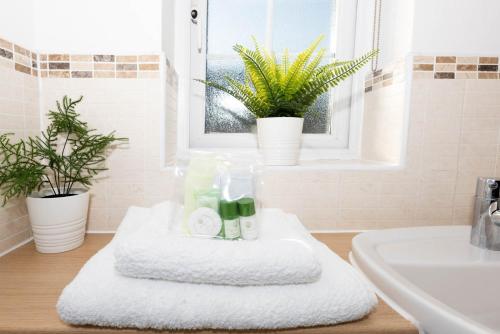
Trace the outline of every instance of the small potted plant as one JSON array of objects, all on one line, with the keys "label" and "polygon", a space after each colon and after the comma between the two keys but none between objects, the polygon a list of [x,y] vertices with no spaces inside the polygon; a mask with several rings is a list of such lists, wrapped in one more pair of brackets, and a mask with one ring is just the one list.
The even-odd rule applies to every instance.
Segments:
[{"label": "small potted plant", "polygon": [[257,119],[258,144],[267,165],[297,165],[299,156],[304,115],[314,103],[318,97],[352,75],[364,66],[379,51],[373,50],[357,59],[346,61],[335,61],[325,64],[321,63],[326,50],[321,48],[315,56],[314,54],[324,36],[320,36],[306,49],[297,55],[293,62],[290,62],[288,51],[284,51],[279,62],[274,54],[262,49],[254,38],[255,50],[251,50],[237,43],[233,48],[242,59],[245,70],[245,82],[241,82],[225,75],[226,86],[212,81],[196,80],[222,91],[232,96],[241,102]]},{"label": "small potted plant", "polygon": [[37,250],[43,253],[56,253],[73,249],[81,245],[84,239],[89,200],[88,188],[92,183],[93,178],[101,171],[106,169],[104,163],[109,147],[115,143],[128,140],[124,138],[116,138],[113,132],[107,135],[95,134],[95,130],[88,127],[87,123],[80,120],[75,108],[83,99],[73,100],[65,96],[61,102],[57,101],[57,111],[49,111],[48,116],[50,123],[45,131],[38,136],[21,139],[15,142],[10,141],[12,134],[0,134],[0,194],[3,198],[3,205],[11,198],[26,196],[29,216]]}]

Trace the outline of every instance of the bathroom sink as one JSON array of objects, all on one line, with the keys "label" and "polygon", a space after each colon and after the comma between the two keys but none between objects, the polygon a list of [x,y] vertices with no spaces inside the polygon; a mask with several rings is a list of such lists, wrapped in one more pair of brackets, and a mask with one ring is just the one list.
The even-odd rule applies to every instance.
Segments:
[{"label": "bathroom sink", "polygon": [[383,299],[415,323],[422,332],[433,334],[438,333],[500,333],[500,251],[490,251],[481,249],[469,244],[470,226],[441,226],[439,227],[421,227],[373,231],[360,234],[353,239],[351,261],[374,285]]}]

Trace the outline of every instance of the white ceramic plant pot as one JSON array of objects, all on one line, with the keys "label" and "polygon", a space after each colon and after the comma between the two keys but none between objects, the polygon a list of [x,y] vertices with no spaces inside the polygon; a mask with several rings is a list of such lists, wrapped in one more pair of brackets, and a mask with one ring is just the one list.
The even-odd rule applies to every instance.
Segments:
[{"label": "white ceramic plant pot", "polygon": [[257,119],[258,137],[259,148],[263,156],[264,162],[267,165],[287,166],[288,165],[297,165],[299,160],[301,142],[303,125],[303,118],[289,117],[273,117],[269,118],[261,118]]},{"label": "white ceramic plant pot", "polygon": [[57,253],[67,251],[78,247],[84,242],[85,231],[89,201],[89,194],[87,190],[81,189],[75,189],[71,192],[77,195],[72,196],[51,198],[42,198],[52,193],[46,190],[34,193],[27,197],[27,205],[34,238],[37,251],[44,253]]}]

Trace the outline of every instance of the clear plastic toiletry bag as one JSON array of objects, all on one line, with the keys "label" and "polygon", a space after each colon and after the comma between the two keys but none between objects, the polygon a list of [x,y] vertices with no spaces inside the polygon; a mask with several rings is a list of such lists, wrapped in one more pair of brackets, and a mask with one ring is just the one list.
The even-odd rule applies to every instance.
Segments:
[{"label": "clear plastic toiletry bag", "polygon": [[179,159],[175,171],[175,179],[174,200],[178,203],[172,219],[174,231],[186,236],[213,238],[229,240],[256,240],[259,235],[259,202],[257,198],[257,191],[260,180],[261,165],[248,157],[210,152],[191,152],[188,157]]}]

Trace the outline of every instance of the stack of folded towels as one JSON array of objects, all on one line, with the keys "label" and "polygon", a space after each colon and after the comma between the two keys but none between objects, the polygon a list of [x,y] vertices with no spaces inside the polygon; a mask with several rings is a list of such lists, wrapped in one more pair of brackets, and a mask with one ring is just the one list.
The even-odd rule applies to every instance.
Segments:
[{"label": "stack of folded towels", "polygon": [[372,310],[378,301],[362,277],[350,266],[309,234],[296,217],[275,209],[262,209],[260,218],[261,224],[260,238],[254,241],[229,241],[186,237],[174,232],[166,217],[172,217],[177,204],[165,202],[150,208],[131,207],[112,241],[87,262],[76,277],[62,292],[57,307],[61,319],[69,324],[165,329],[273,329],[335,324],[362,318]]}]

